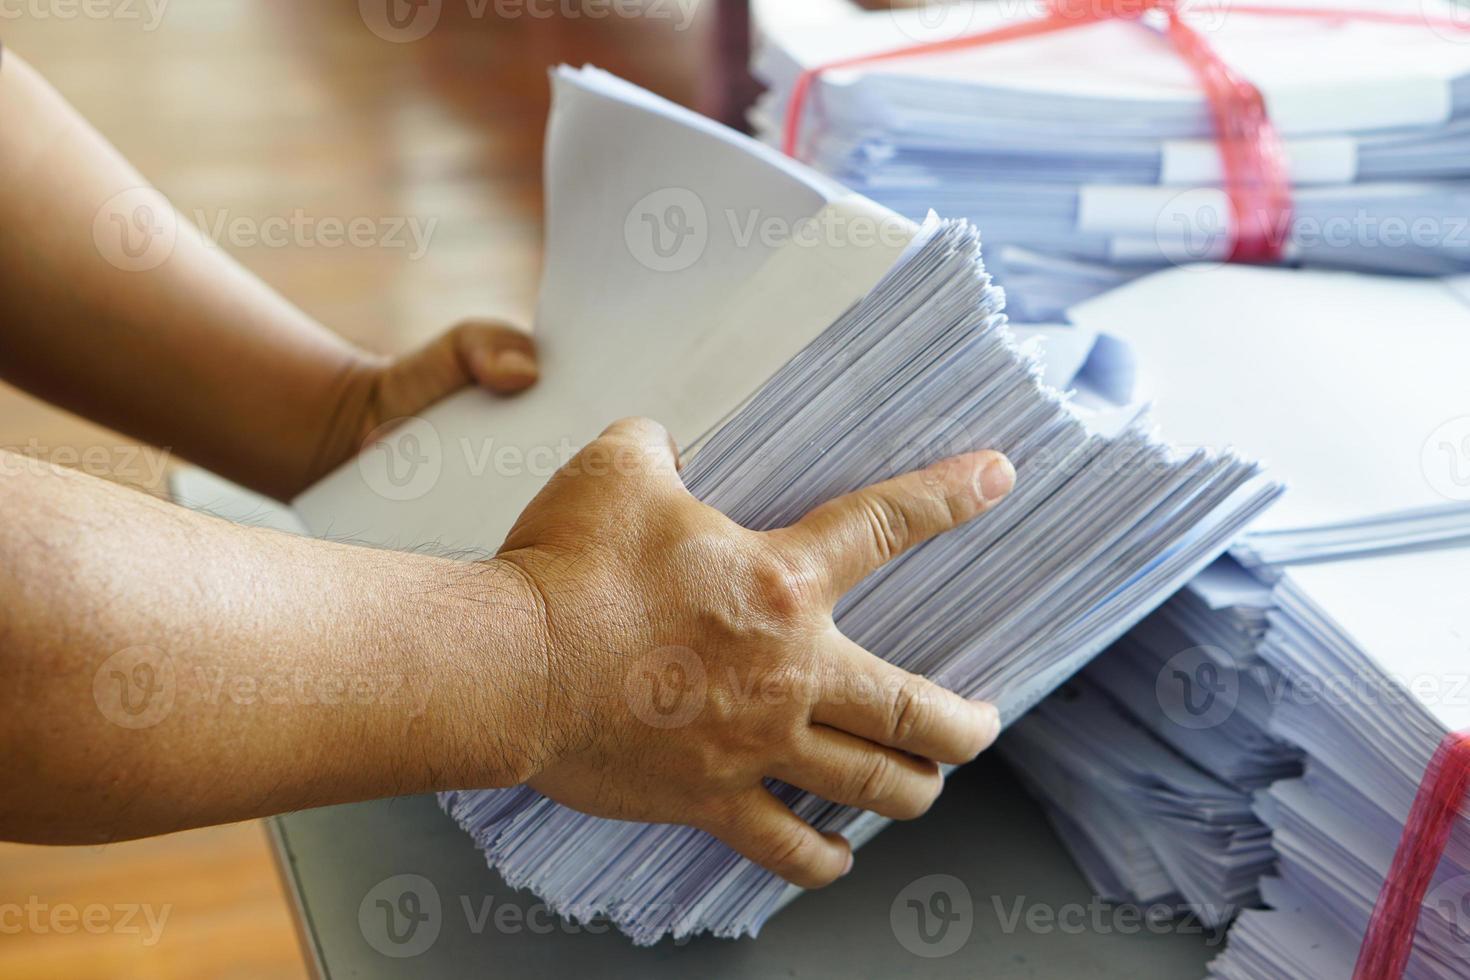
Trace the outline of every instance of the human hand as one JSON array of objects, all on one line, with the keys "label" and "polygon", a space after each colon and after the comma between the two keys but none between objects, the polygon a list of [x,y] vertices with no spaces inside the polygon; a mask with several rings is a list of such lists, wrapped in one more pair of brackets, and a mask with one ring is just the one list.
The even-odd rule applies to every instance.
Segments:
[{"label": "human hand", "polygon": [[384,427],[417,414],[472,383],[501,396],[515,395],[533,386],[539,377],[536,349],[532,336],[499,320],[465,320],[416,352],[395,358],[362,355],[346,375],[344,387],[317,443],[317,451],[302,488],[349,460],[376,437]]},{"label": "human hand", "polygon": [[[838,834],[820,834],[772,795],[762,780],[776,778],[831,800],[905,820],[925,813],[943,787],[939,763],[966,763],[991,744],[1000,728],[994,707],[968,701],[865,651],[838,632],[831,615],[835,602],[869,573],[905,550],[982,513],[1010,492],[1015,471],[1000,453],[982,452],[956,457],[827,503],[790,528],[762,533],[741,527],[688,493],[678,473],[677,451],[664,428],[646,419],[616,422],[557,474],[519,517],[495,562],[518,573],[544,625],[545,695],[519,699],[537,717],[525,719],[528,784],[566,806],[608,818],[692,825],[713,834],[741,854],[800,886],[821,887],[847,872],[851,850]],[[671,705],[659,699],[661,677],[682,680]]]},{"label": "human hand", "polygon": [[464,320],[422,349],[403,357],[376,359],[365,372],[372,382],[372,396],[360,405],[361,416],[353,420],[357,430],[365,436],[386,422],[414,415],[464,387],[475,384],[499,395],[515,395],[534,385],[539,376],[535,344],[529,334],[498,320]]}]

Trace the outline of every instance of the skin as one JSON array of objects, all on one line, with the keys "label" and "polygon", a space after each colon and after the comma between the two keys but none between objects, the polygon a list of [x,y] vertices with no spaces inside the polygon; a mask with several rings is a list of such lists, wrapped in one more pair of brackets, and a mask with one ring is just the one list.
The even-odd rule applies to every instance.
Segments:
[{"label": "skin", "polygon": [[[334,803],[437,790],[524,784],[593,815],[698,826],[794,883],[817,888],[851,868],[847,842],[805,825],[762,786],[770,777],[899,819],[921,815],[942,789],[938,763],[967,762],[993,741],[997,713],[895,668],[844,638],[831,621],[834,602],[883,561],[993,507],[1011,489],[1015,472],[999,453],[971,453],[825,504],[787,530],[751,532],[691,497],[679,477],[677,451],[655,421],[617,421],[555,476],[521,516],[495,560],[477,563],[374,550],[239,527],[70,471],[0,451],[0,822],[0,838],[53,844],[106,842]],[[14,54],[6,52],[0,77],[0,377],[58,404],[187,456],[246,485],[286,499],[352,455],[381,423],[414,413],[468,383],[511,394],[535,382],[534,347],[525,335],[499,323],[463,323],[420,352],[396,359],[372,356],[339,339],[182,227],[173,251],[156,269],[127,272],[104,260],[91,235],[98,208],[142,179]]]}]

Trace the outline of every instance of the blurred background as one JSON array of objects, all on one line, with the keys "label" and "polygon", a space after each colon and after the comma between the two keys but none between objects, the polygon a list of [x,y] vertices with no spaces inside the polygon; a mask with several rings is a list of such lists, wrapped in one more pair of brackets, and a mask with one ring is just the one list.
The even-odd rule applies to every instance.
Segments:
[{"label": "blurred background", "polygon": [[[374,350],[401,350],[420,343],[465,315],[491,315],[529,324],[539,276],[541,221],[540,153],[548,101],[546,69],[560,62],[593,62],[677,101],[721,115],[745,97],[742,80],[721,65],[739,65],[740,3],[711,0],[649,0],[643,16],[619,16],[630,4],[571,0],[312,0],[19,0],[0,6],[0,43],[25,57],[193,221],[253,271],[328,326]],[[297,978],[307,975],[263,825],[253,823],[101,847],[62,850],[0,844],[0,978],[125,977]],[[165,492],[168,459],[0,386],[0,446],[160,493]],[[96,904],[111,909],[118,923],[127,907],[148,907],[163,920],[157,931],[139,915],[136,930],[87,931],[82,916]],[[374,246],[327,245],[329,227],[367,218],[379,232]],[[426,15],[438,8],[433,28],[413,40]]]}]

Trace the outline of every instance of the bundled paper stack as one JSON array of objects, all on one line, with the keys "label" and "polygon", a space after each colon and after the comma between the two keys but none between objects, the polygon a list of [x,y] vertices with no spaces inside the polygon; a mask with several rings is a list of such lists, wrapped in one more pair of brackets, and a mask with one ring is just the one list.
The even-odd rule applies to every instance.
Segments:
[{"label": "bundled paper stack", "polygon": [[[1061,693],[1017,726],[1011,740],[1032,730],[1128,732],[1129,756],[1155,755],[1151,772],[1120,763],[1114,744],[1095,747],[1086,737],[1008,745],[1101,894],[1140,902],[1178,893],[1208,923],[1255,902],[1251,892],[1203,875],[1242,866],[1240,844],[1270,831],[1274,871],[1259,881],[1260,910],[1243,912],[1213,969],[1221,979],[1349,976],[1429,761],[1448,734],[1470,728],[1470,509],[1470,390],[1450,378],[1470,352],[1470,311],[1465,280],[1419,281],[1225,267],[1177,270],[1143,279],[1077,309],[1079,325],[1128,341],[1144,391],[1156,396],[1163,425],[1209,444],[1225,438],[1266,457],[1290,485],[1284,497],[1232,549],[1251,569],[1223,558],[1084,671],[1090,705],[1080,708]],[[1406,977],[1470,977],[1470,816],[1462,810],[1423,902]],[[1224,829],[1203,817],[1220,811],[1220,785],[1254,791],[1254,816]],[[1138,746],[1140,731],[1157,741]]]},{"label": "bundled paper stack", "polygon": [[[1210,109],[1194,72],[1162,34],[1160,14],[1117,20],[996,44],[842,67],[819,76],[798,122],[799,156],[856,190],[906,215],[921,216],[929,209],[968,218],[985,230],[992,269],[1007,288],[1013,319],[1055,320],[1073,303],[1165,264],[1223,259],[1230,253],[1234,215],[1224,190]],[[1343,4],[1340,0],[1288,0],[1289,7],[1337,10],[1350,6],[1406,15],[1406,24],[1265,16],[1218,3],[1180,4],[1185,20],[1229,67],[1258,87],[1286,150],[1295,213],[1280,245],[1283,261],[1316,267],[1433,275],[1470,272],[1470,21],[1451,2]],[[759,43],[752,70],[770,89],[751,117],[763,139],[781,145],[794,89],[801,72],[929,42],[949,41],[1041,18],[1045,3],[953,2],[897,11],[866,11],[830,4],[822,17],[798,14],[786,0],[756,0]]]},{"label": "bundled paper stack", "polygon": [[[1305,777],[1276,783],[1262,795],[1257,807],[1272,831],[1280,872],[1261,886],[1271,910],[1244,913],[1226,953],[1213,964],[1214,976],[1230,978],[1289,975],[1316,979],[1349,975],[1415,799],[1438,746],[1449,734],[1470,729],[1470,605],[1465,596],[1470,548],[1461,546],[1292,568],[1274,590],[1278,605],[1261,654],[1286,676],[1289,686],[1273,713],[1272,730],[1302,746],[1309,755]],[[1415,934],[1406,977],[1464,977],[1470,974],[1470,819],[1460,798],[1450,800],[1459,813],[1417,913],[1404,927]]]},{"label": "bundled paper stack", "polygon": [[[297,503],[309,529],[390,545],[493,549],[546,474],[476,470],[485,438],[514,447],[584,443],[612,418],[641,413],[663,420],[690,455],[683,475],[691,491],[751,528],[782,526],[823,500],[954,453],[987,446],[1007,452],[1019,470],[1017,490],[997,512],[911,553],[861,584],[837,609],[837,623],[855,642],[965,694],[995,700],[1007,722],[1019,717],[1217,556],[1280,490],[1231,453],[1171,452],[1139,417],[1092,431],[1081,413],[1043,384],[1036,354],[1019,348],[1004,324],[1001,295],[983,269],[976,230],[964,221],[907,222],[762,147],[598,71],[559,71],[548,148],[548,257],[538,327],[547,380],[522,399],[488,408],[483,395],[469,391],[388,437],[385,447],[335,474]],[[707,931],[723,936],[751,934],[792,895],[787,885],[699,831],[592,819],[520,789],[447,793],[442,802],[511,884],[530,887],[558,912],[581,919],[605,915],[640,944]],[[801,816],[860,844],[883,825],[876,817],[783,787],[779,793]],[[435,477],[405,492],[383,467],[412,451],[433,457]],[[750,217],[795,229],[788,239],[742,235]]]}]

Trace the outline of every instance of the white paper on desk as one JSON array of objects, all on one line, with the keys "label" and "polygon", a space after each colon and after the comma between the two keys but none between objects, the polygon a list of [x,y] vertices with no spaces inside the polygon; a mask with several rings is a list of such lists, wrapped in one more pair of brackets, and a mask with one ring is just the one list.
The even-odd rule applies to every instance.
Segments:
[{"label": "white paper on desk", "polygon": [[[544,379],[526,395],[500,401],[478,391],[462,392],[399,430],[299,498],[295,506],[312,533],[386,546],[494,550],[546,479],[573,453],[619,417],[644,414],[665,424],[681,447],[690,447],[864,294],[890,269],[916,230],[910,223],[761,147],[715,152],[738,137],[718,125],[596,69],[561,69],[554,74],[556,100],[548,134],[548,260],[535,323]],[[610,159],[600,149],[608,145],[636,146],[641,151]],[[809,218],[807,237],[785,233]],[[598,185],[599,193],[572,193],[573,186]],[[557,206],[558,199],[581,203],[574,213]],[[414,458],[427,468],[405,478]]]},{"label": "white paper on desk", "polygon": [[1421,457],[1426,441],[1442,423],[1470,414],[1470,385],[1465,382],[1470,361],[1470,306],[1439,281],[1227,265],[1210,268],[1179,268],[1147,276],[1070,310],[1076,324],[1121,338],[1133,346],[1144,392],[1155,401],[1158,421],[1171,438],[1189,446],[1231,447],[1265,460],[1290,486],[1284,498],[1252,528],[1252,534],[1342,523],[1421,508],[1459,512],[1468,506],[1447,499],[1427,480]]},{"label": "white paper on desk", "polygon": [[1395,681],[1448,732],[1470,729],[1470,694],[1460,689],[1470,661],[1470,549],[1462,547],[1379,556],[1350,561],[1303,565],[1289,571],[1292,584],[1335,623],[1376,664],[1384,676]]},{"label": "white paper on desk", "polygon": [[[1224,3],[1218,12],[1197,8],[1186,17],[1208,33],[1209,44],[1229,66],[1260,88],[1277,129],[1288,136],[1441,124],[1452,114],[1451,80],[1470,71],[1470,46],[1452,44],[1422,23],[1390,28],[1375,24],[1261,17],[1229,12]],[[1098,103],[1203,104],[1198,81],[1189,66],[1161,35],[1120,19],[1003,44],[889,62],[830,74],[823,82],[824,96],[860,98],[860,78],[921,79],[939,94],[949,85],[961,99],[966,85],[1047,98],[1094,100]],[[785,81],[802,68],[972,34],[1037,17],[1041,6],[960,2],[936,16],[933,7],[867,14],[818,25],[777,23],[765,25],[786,63],[762,63],[762,72]],[[1453,17],[1454,7],[1426,0],[1428,12]]]}]

